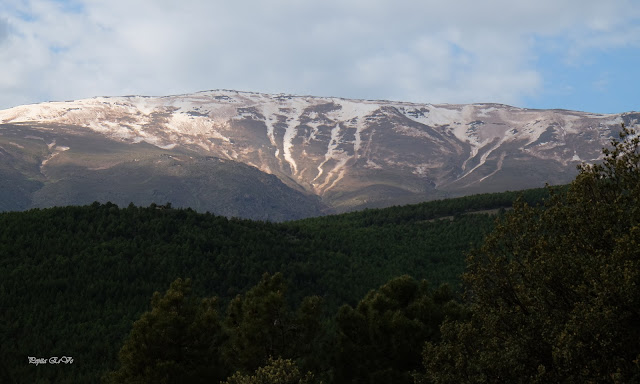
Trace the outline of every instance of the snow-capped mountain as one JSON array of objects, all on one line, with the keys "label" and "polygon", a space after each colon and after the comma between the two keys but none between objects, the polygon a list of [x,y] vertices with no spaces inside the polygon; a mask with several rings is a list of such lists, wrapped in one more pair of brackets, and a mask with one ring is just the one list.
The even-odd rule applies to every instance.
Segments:
[{"label": "snow-capped mountain", "polygon": [[[0,111],[0,159],[15,158],[21,147],[27,151],[30,143],[38,143],[41,149],[31,151],[38,173],[29,177],[47,185],[69,176],[60,170],[107,173],[114,167],[133,167],[163,153],[184,167],[192,166],[186,159],[213,158],[244,164],[276,177],[289,188],[307,197],[318,196],[326,208],[343,211],[369,206],[383,206],[472,193],[511,190],[568,182],[575,176],[578,163],[597,161],[612,136],[617,134],[623,122],[632,127],[639,125],[640,113],[605,115],[563,110],[530,110],[495,104],[441,105],[270,94],[217,90],[193,94],[163,97],[100,97],[84,100],[27,105]],[[100,140],[95,149],[79,138]],[[139,159],[129,152],[146,147]],[[54,178],[54,166],[60,174]]]}]

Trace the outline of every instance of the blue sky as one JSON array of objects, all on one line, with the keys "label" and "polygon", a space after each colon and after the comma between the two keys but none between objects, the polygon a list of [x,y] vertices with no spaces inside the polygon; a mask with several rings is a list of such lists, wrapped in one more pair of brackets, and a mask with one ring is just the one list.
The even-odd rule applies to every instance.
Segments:
[{"label": "blue sky", "polygon": [[540,57],[537,61],[537,66],[541,74],[543,81],[540,92],[524,99],[524,105],[533,108],[557,108],[588,111],[605,113],[640,110],[640,48],[637,44],[638,36],[635,36],[636,43],[625,44],[621,46],[599,47],[587,50],[576,57],[571,57],[566,54],[569,45],[560,38],[556,38],[556,43],[564,49],[547,52],[543,48],[539,49]]},{"label": "blue sky", "polygon": [[608,114],[640,109],[640,0],[534,0],[439,1],[423,0],[240,0],[235,2],[218,0],[3,0],[0,4],[0,108],[45,101],[77,99],[105,95],[166,95],[218,89],[438,103],[503,103],[526,108],[558,108]]}]

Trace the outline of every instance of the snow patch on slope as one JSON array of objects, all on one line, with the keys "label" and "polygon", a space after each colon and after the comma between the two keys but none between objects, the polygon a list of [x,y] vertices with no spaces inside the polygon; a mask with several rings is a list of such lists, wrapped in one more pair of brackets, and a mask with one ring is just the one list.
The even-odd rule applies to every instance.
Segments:
[{"label": "snow patch on slope", "polygon": [[57,146],[56,143],[55,139],[52,143],[48,144],[49,151],[50,150],[52,150],[52,153],[44,159],[41,163],[40,167],[40,171],[44,173],[44,166],[54,158],[60,154],[61,153],[70,149],[69,147],[65,146]]},{"label": "snow patch on slope", "polygon": [[506,152],[503,151],[500,155],[497,165],[497,167],[494,171],[478,180],[477,183],[479,183],[492,176],[502,169],[504,159],[506,155]]},{"label": "snow patch on slope", "polygon": [[334,99],[332,101],[341,107],[340,109],[332,111],[327,115],[331,116],[334,120],[347,121],[357,118],[363,118],[380,109],[380,104],[371,102],[361,101],[357,102],[343,99]]},{"label": "snow patch on slope", "polygon": [[297,165],[292,155],[293,141],[297,134],[297,130],[300,123],[300,117],[308,103],[300,99],[295,99],[292,103],[291,111],[286,121],[287,124],[283,138],[283,154],[285,159],[290,165],[293,175],[297,175],[298,171]]},{"label": "snow patch on slope", "polygon": [[[317,167],[318,173],[311,183],[318,194],[325,194],[327,191],[335,186],[337,182],[343,178],[344,172],[343,168],[349,159],[349,155],[338,149],[341,128],[339,123],[337,123],[335,127],[331,131],[331,137],[324,157],[324,161]],[[318,186],[315,182],[317,180],[323,175],[325,164],[331,160],[336,160],[337,164],[330,170],[324,178],[324,182]],[[336,173],[338,172],[336,179],[334,179],[331,185],[327,186],[332,180]]]},{"label": "snow patch on slope", "polygon": [[[265,122],[267,129],[267,135],[270,141],[271,145],[277,148],[277,146],[275,138],[273,120],[278,109],[276,105],[270,104],[266,104],[262,106],[263,114],[265,118]],[[280,152],[276,149],[276,153]],[[276,156],[277,158],[277,153]]]}]

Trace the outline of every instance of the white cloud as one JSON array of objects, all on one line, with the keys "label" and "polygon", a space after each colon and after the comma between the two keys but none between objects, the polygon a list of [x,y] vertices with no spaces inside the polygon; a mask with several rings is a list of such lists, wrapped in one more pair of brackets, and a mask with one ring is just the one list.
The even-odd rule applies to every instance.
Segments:
[{"label": "white cloud", "polygon": [[517,105],[524,98],[539,91],[543,85],[533,39],[562,37],[569,56],[579,58],[591,49],[640,44],[637,21],[640,9],[632,0],[609,2],[599,0],[475,1],[329,0],[318,2],[291,0],[221,2],[188,0],[179,2],[166,0],[89,0],[73,2],[40,0],[7,0],[0,10],[0,108],[28,102],[89,97],[96,95],[146,94],[159,95],[218,88],[365,98],[398,99],[431,102],[503,102]]},{"label": "white cloud", "polygon": [[9,31],[9,27],[8,22],[5,18],[0,18],[0,44],[2,44],[8,37]]}]

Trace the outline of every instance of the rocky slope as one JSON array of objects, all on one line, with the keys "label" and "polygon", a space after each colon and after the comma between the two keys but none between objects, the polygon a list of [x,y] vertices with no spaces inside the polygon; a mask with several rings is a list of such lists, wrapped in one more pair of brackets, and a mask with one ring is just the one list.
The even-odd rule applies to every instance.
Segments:
[{"label": "rocky slope", "polygon": [[[576,175],[576,164],[599,160],[602,149],[618,131],[621,123],[638,127],[640,113],[604,115],[562,110],[530,110],[495,104],[441,105],[268,94],[218,90],[186,95],[162,97],[100,97],[83,100],[20,106],[0,112],[0,175],[12,181],[11,186],[0,187],[0,197],[6,197],[4,209],[19,209],[50,204],[73,203],[79,198],[68,192],[82,183],[83,201],[119,195],[123,199],[143,203],[160,197],[202,209],[219,196],[221,192],[197,193],[183,185],[186,177],[200,182],[196,190],[219,189],[227,185],[227,203],[216,206],[243,204],[241,195],[254,202],[256,213],[265,210],[263,204],[271,204],[273,210],[261,215],[242,213],[246,217],[271,218],[283,205],[300,212],[296,217],[368,207],[385,206],[474,193],[521,189],[568,182]],[[216,181],[215,174],[221,171],[206,168],[207,158],[233,165],[237,180],[263,180],[259,185],[228,185],[234,177]],[[145,186],[141,176],[150,170],[173,178],[160,178]],[[278,192],[274,193],[264,180],[271,180],[265,174],[277,176]],[[260,201],[265,193],[275,196],[271,201]]]}]

